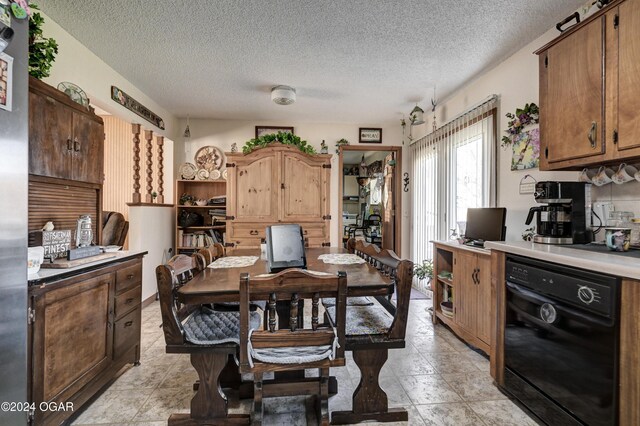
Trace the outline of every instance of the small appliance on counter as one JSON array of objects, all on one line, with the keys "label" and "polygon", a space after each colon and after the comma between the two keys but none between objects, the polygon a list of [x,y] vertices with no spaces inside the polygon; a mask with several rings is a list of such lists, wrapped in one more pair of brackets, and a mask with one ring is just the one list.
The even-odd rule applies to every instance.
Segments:
[{"label": "small appliance on counter", "polygon": [[536,234],[533,238],[535,243],[556,244],[586,244],[593,241],[593,232],[590,227],[591,223],[591,184],[580,182],[569,182],[545,181],[536,183],[534,195],[535,201],[544,205],[531,208],[526,220],[527,225],[531,224],[533,218],[537,213]]}]

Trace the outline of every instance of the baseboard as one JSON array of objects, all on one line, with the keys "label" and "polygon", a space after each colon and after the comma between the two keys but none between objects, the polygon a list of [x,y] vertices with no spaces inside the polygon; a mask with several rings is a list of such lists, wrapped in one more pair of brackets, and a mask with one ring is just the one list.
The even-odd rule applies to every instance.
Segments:
[{"label": "baseboard", "polygon": [[142,301],[141,306],[143,309],[153,303],[156,299],[156,294],[154,294]]}]

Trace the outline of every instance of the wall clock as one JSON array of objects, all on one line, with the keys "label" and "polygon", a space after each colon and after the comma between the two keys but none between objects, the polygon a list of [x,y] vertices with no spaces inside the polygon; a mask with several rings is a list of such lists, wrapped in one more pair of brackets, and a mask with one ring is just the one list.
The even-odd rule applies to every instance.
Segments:
[{"label": "wall clock", "polygon": [[197,151],[194,158],[196,164],[198,168],[208,170],[206,171],[210,172],[214,170],[219,170],[222,166],[224,162],[224,154],[217,148],[213,146],[204,146]]}]

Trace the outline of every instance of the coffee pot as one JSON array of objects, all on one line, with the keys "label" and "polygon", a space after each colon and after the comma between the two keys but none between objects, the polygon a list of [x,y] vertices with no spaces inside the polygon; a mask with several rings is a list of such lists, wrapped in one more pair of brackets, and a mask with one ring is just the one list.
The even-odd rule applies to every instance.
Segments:
[{"label": "coffee pot", "polygon": [[93,240],[92,221],[90,215],[81,215],[77,220],[77,225],[75,235],[75,239],[76,247],[85,247],[90,246]]}]

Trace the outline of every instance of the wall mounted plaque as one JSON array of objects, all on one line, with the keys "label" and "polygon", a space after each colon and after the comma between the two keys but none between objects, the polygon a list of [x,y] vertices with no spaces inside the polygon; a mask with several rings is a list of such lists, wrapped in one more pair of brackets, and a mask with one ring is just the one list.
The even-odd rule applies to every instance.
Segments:
[{"label": "wall mounted plaque", "polygon": [[115,86],[111,86],[111,96],[113,100],[155,125],[157,127],[163,130],[165,129],[164,121],[158,116],[143,105]]}]

